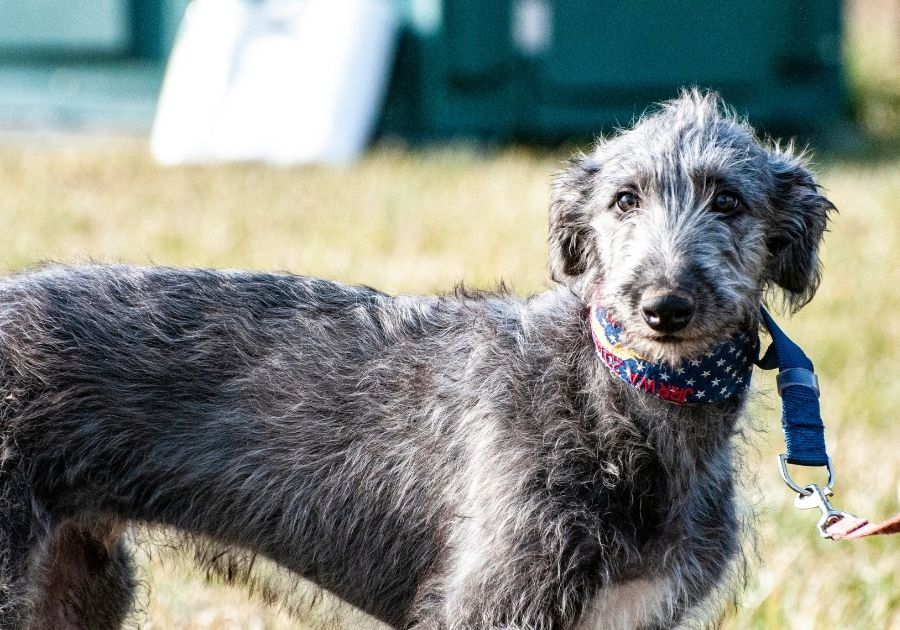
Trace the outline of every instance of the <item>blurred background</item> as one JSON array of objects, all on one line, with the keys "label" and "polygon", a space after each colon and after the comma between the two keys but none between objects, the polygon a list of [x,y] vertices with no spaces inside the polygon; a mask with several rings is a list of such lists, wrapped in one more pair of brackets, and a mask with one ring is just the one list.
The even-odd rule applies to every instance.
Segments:
[{"label": "blurred background", "polygon": [[[394,0],[196,0],[182,23],[189,0],[0,0],[0,120],[5,128],[149,132],[167,64],[181,24],[172,74],[206,82],[202,85],[173,85],[171,99],[186,93],[202,99],[219,89],[220,101],[237,98],[224,92],[246,89],[241,75],[276,76],[282,86],[297,85],[302,96],[292,114],[309,114],[329,90],[344,94],[331,113],[348,124],[348,105],[368,88],[377,92],[370,122],[378,137],[395,137],[410,141],[464,139],[557,143],[577,137],[586,138],[614,124],[627,124],[650,104],[673,96],[677,87],[692,84],[717,89],[740,113],[773,130],[809,135],[848,122],[862,123],[867,131],[886,132],[897,126],[897,4],[886,0],[829,0],[786,2],[773,0],[676,3],[646,0],[619,6],[591,0]],[[257,79],[251,86],[271,96],[291,97],[294,92]],[[325,66],[334,73],[329,86],[308,66]],[[368,63],[374,77],[355,76],[351,68]],[[210,103],[206,117],[220,115],[221,103]],[[267,107],[257,102],[257,117]],[[210,75],[221,75],[222,88]]]},{"label": "blurred background", "polygon": [[[896,411],[900,398],[900,194],[900,5],[894,0],[782,0],[606,3],[593,0],[193,0],[0,0],[0,267],[8,274],[45,261],[95,261],[284,270],[376,286],[390,292],[443,292],[459,281],[486,288],[503,279],[522,295],[546,289],[546,215],[549,180],[569,152],[623,125],[688,84],[715,89],[757,128],[810,145],[824,191],[840,209],[823,246],[824,280],[817,298],[784,326],[815,360],[820,375],[829,446],[838,472],[837,506],[877,520],[900,512],[900,444]],[[812,513],[795,511],[772,461],[781,448],[778,402],[770,374],[760,374],[746,450],[745,501],[757,517],[759,540],[748,546],[755,565],[739,608],[721,613],[725,628],[900,628],[900,538],[838,543],[818,539]],[[375,626],[358,616],[317,603],[300,621],[223,585],[204,583],[176,560],[140,551],[142,586],[135,623],[146,628],[308,628],[328,621],[346,629]]]}]

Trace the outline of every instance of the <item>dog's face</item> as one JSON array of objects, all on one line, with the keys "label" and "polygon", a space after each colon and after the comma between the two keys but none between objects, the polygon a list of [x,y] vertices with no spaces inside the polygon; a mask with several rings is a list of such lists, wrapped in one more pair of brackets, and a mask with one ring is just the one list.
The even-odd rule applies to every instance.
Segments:
[{"label": "dog's face", "polygon": [[550,220],[551,271],[555,280],[569,284],[587,302],[603,304],[623,328],[623,342],[645,356],[674,362],[699,355],[754,322],[763,293],[773,284],[781,288],[791,307],[797,309],[813,296],[819,280],[817,249],[833,206],[820,192],[802,157],[760,142],[747,124],[725,112],[715,96],[690,92],[669,103],[628,131],[597,144],[592,154],[580,157],[555,180]]}]

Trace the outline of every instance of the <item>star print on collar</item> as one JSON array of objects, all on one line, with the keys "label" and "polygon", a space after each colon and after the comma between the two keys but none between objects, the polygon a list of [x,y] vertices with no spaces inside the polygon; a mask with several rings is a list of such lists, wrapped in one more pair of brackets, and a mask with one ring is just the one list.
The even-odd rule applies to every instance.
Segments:
[{"label": "star print on collar", "polygon": [[698,358],[691,359],[674,366],[663,363],[656,363],[639,355],[625,346],[620,342],[622,330],[613,320],[606,309],[595,305],[590,308],[590,325],[596,352],[603,363],[616,375],[636,389],[656,396],[674,404],[691,404],[720,402],[743,392],[749,387],[753,365],[752,358],[758,354],[758,338],[747,333],[737,335]]}]

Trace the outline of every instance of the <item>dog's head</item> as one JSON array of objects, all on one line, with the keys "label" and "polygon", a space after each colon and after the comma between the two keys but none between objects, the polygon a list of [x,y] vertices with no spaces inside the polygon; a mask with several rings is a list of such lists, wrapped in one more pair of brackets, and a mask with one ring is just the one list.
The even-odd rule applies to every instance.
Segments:
[{"label": "dog's head", "polygon": [[817,251],[832,205],[821,193],[801,154],[760,141],[748,125],[726,110],[715,95],[691,91],[668,103],[624,133],[599,141],[591,153],[577,158],[554,182],[550,215],[551,274],[556,281],[568,284],[587,302],[603,304],[623,328],[623,342],[644,355],[673,362],[698,355],[755,321],[760,301],[770,286],[780,288],[792,310],[798,309],[812,298],[821,276]]}]

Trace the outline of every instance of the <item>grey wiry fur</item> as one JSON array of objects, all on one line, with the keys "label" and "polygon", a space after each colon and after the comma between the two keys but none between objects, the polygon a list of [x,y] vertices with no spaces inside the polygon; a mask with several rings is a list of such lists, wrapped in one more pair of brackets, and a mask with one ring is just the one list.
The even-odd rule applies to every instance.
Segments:
[{"label": "grey wiry fur", "polygon": [[[577,160],[555,182],[550,221],[551,265],[558,287],[530,298],[466,292],[436,297],[389,296],[374,290],[290,275],[113,266],[53,267],[7,278],[0,287],[0,628],[115,628],[130,607],[134,579],[119,535],[128,523],[168,526],[234,550],[264,555],[398,628],[539,630],[612,627],[669,628],[696,610],[723,581],[738,552],[731,439],[744,400],[681,408],[627,388],[598,362],[590,339],[586,304],[595,299],[612,308],[633,348],[668,361],[692,357],[736,331],[756,327],[756,307],[769,285],[780,285],[796,307],[811,297],[818,278],[816,251],[830,207],[799,158],[758,141],[748,126],[725,113],[714,97],[689,92]],[[661,287],[689,292],[698,304],[695,317],[681,334],[660,339],[636,314],[643,292]],[[711,200],[723,187],[741,196],[742,208],[728,216],[709,209]],[[627,188],[640,200],[630,212],[618,210],[615,197]]]}]

